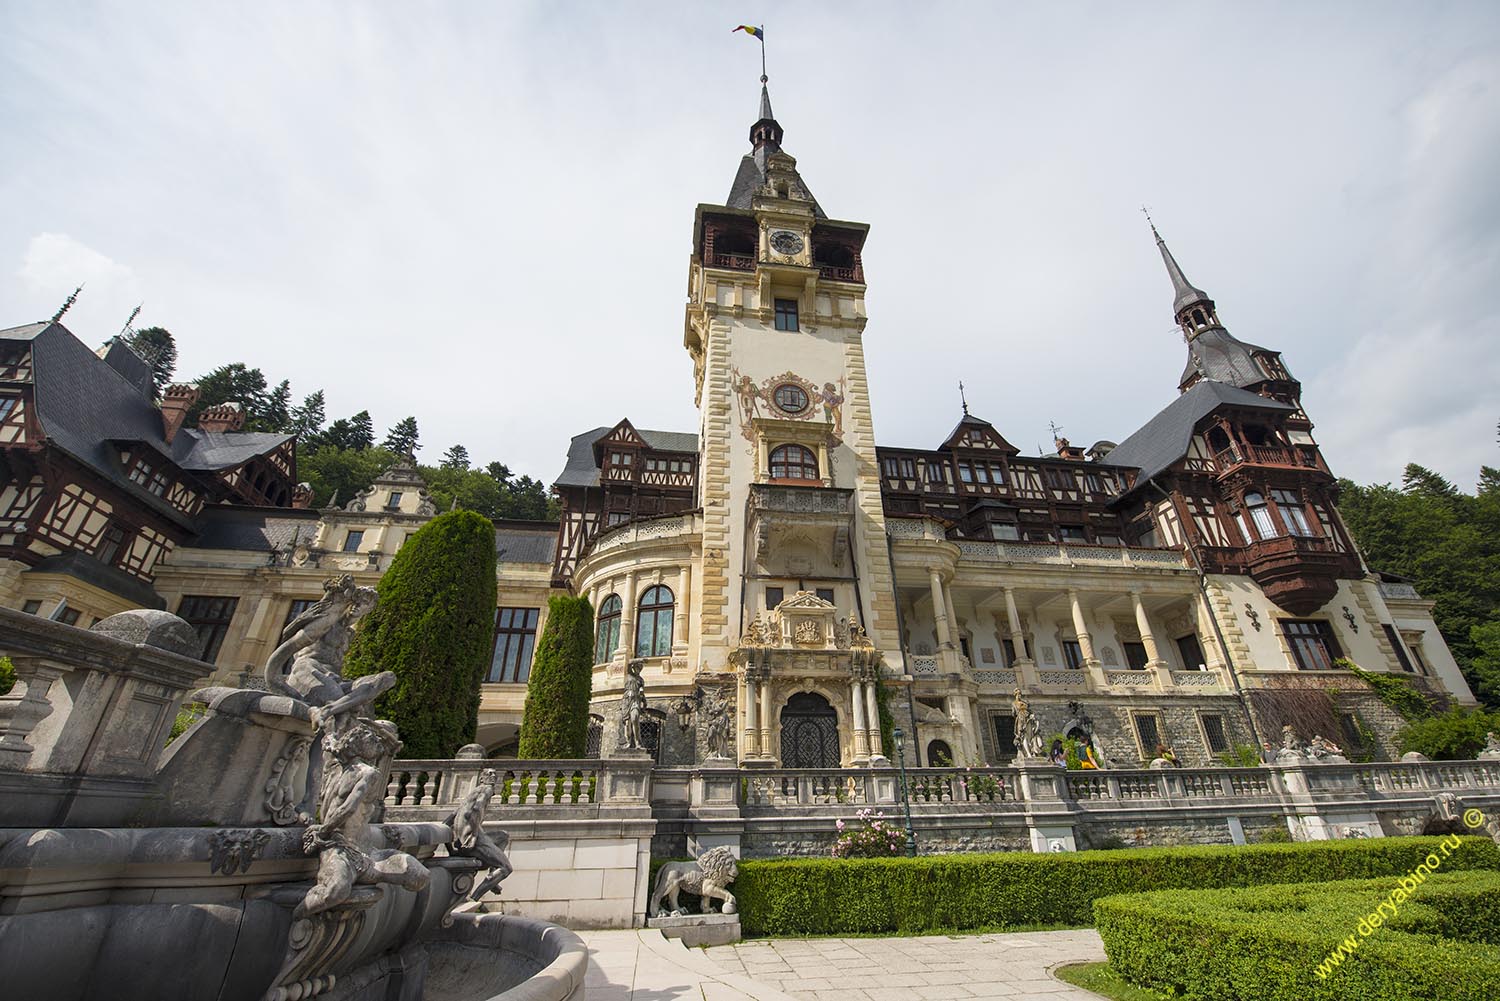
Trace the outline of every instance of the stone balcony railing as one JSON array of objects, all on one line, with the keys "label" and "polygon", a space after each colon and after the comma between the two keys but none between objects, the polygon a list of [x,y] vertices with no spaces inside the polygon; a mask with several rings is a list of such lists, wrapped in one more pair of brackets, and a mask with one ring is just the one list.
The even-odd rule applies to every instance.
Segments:
[{"label": "stone balcony railing", "polygon": [[585,556],[592,556],[614,549],[640,542],[667,540],[676,537],[693,535],[701,529],[695,514],[682,514],[631,521],[596,535],[588,547]]},{"label": "stone balcony railing", "polygon": [[887,519],[887,534],[897,540],[922,540],[950,542],[958,547],[961,561],[1004,564],[1050,566],[1071,568],[1081,567],[1190,570],[1186,556],[1180,550],[1097,545],[1078,543],[1046,543],[950,538],[946,526],[932,518],[894,518]]},{"label": "stone balcony railing", "polygon": [[421,760],[398,760],[392,770],[385,798],[387,816],[403,820],[418,820],[447,815],[474,786],[482,769],[495,768],[499,782],[487,816],[491,820],[532,819],[544,812],[550,819],[585,818],[598,815],[601,808],[642,808],[648,801],[652,762],[648,759],[627,758],[607,760]]},{"label": "stone balcony railing", "polygon": [[1090,691],[1129,694],[1136,691],[1222,693],[1230,689],[1220,670],[1168,670],[1102,669],[1096,674],[1090,670],[1026,667],[1024,671],[1008,668],[975,668],[968,659],[954,651],[944,651],[937,654],[907,654],[906,667],[915,679],[936,678],[955,673],[972,679],[980,686],[996,686],[1008,693],[1018,685],[1026,690],[1047,693],[1064,693]]}]

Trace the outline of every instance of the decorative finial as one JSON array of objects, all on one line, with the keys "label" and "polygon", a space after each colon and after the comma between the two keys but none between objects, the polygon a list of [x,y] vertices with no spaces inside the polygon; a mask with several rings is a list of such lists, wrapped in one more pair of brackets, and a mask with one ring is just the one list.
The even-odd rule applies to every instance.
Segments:
[{"label": "decorative finial", "polygon": [[60,308],[52,317],[50,322],[57,323],[62,318],[75,303],[84,285],[81,283],[66,299]]},{"label": "decorative finial", "polygon": [[1064,428],[1055,424],[1055,422],[1049,421],[1049,429],[1052,435],[1055,445],[1061,446],[1062,442],[1061,433]]},{"label": "decorative finial", "polygon": [[958,383],[961,399],[962,411],[965,417],[969,415],[969,411],[964,393],[964,385],[961,380]]},{"label": "decorative finial", "polygon": [[1140,209],[1147,219],[1154,236],[1160,239],[1159,235],[1155,229],[1154,222],[1151,218],[1148,207],[1144,205]]}]

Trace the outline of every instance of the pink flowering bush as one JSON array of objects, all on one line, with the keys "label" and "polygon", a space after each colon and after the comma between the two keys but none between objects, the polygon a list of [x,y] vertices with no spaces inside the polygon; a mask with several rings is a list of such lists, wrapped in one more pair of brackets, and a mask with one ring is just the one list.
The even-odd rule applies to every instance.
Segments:
[{"label": "pink flowering bush", "polygon": [[862,809],[857,814],[858,827],[848,825],[841,819],[836,821],[835,828],[840,833],[832,848],[832,855],[836,858],[854,858],[885,857],[902,854],[906,838],[904,830],[888,821],[882,812]]}]

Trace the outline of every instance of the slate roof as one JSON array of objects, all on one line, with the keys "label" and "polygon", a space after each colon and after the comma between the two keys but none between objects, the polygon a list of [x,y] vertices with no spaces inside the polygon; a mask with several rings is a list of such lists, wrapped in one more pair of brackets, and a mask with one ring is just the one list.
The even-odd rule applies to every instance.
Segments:
[{"label": "slate roof", "polygon": [[[732,184],[730,193],[725,202],[726,207],[748,210],[753,208],[753,196],[767,182],[767,159],[773,153],[782,152],[779,142],[762,144],[751,153],[743,156]],[[761,122],[768,121],[776,126],[778,139],[783,131],[774,118],[767,89],[763,84],[758,119],[752,127],[752,133]],[[812,201],[815,218],[820,219],[828,218],[805,182],[797,172],[797,179]]]},{"label": "slate roof", "polygon": [[181,430],[170,446],[164,441],[161,413],[150,397],[148,389],[101,358],[61,324],[48,322],[0,330],[0,340],[32,342],[33,376],[37,418],[47,439],[146,505],[184,525],[192,524],[182,513],[130,481],[119,463],[114,441],[143,442],[189,471],[208,471],[232,468],[289,440],[290,435],[243,433],[207,433],[192,429]]},{"label": "slate roof", "polygon": [[[593,446],[602,437],[611,431],[616,425],[599,427],[575,436],[571,439],[565,468],[555,481],[555,486],[597,486],[599,482],[599,469],[594,459]],[[659,451],[698,453],[698,438],[696,434],[652,430],[636,428],[637,432],[650,448]]]},{"label": "slate roof", "polygon": [[1161,472],[1186,454],[1195,427],[1199,420],[1224,404],[1275,411],[1291,412],[1295,407],[1220,382],[1200,381],[1162,410],[1112,451],[1104,461],[1108,465],[1136,468],[1140,470],[1134,489],[1140,489],[1148,480]]},{"label": "slate roof", "polygon": [[527,522],[507,520],[496,522],[496,543],[497,561],[501,563],[519,563],[552,564],[556,551],[558,524],[549,522]]},{"label": "slate roof", "polygon": [[275,509],[223,505],[205,508],[200,519],[199,534],[192,544],[194,548],[267,552],[273,549],[284,549],[297,540],[309,544],[316,531],[319,515],[317,511],[306,509]]},{"label": "slate roof", "polygon": [[1278,354],[1274,350],[1241,341],[1222,327],[1213,327],[1200,332],[1188,345],[1188,357],[1179,386],[1200,370],[1205,379],[1242,387],[1266,381],[1267,377],[1254,362],[1253,353]]}]

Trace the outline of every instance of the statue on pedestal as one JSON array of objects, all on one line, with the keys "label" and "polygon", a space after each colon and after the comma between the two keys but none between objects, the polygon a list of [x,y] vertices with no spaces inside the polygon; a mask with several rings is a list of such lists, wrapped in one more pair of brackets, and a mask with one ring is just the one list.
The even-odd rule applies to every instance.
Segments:
[{"label": "statue on pedestal", "polygon": [[730,758],[733,752],[730,736],[730,706],[722,688],[717,688],[712,692],[707,694],[702,710],[706,719],[705,740],[710,758]]},{"label": "statue on pedestal", "polygon": [[1037,759],[1042,757],[1045,745],[1038,718],[1029,710],[1029,705],[1023,698],[1021,690],[1018,686],[1013,693],[1013,709],[1015,733],[1014,742],[1019,757],[1023,759]]},{"label": "statue on pedestal", "polygon": [[641,722],[647,705],[642,674],[644,660],[634,659],[628,662],[621,705],[621,745],[624,749],[635,750],[644,750],[641,729]]},{"label": "statue on pedestal", "polygon": [[1478,760],[1489,760],[1500,759],[1500,739],[1493,730],[1486,733],[1486,743],[1484,748],[1478,755]]},{"label": "statue on pedestal", "polygon": [[505,850],[510,836],[501,830],[492,835],[484,830],[483,823],[487,807],[499,783],[497,769],[487,768],[481,771],[475,786],[464,798],[461,804],[445,821],[453,831],[453,840],[448,844],[449,855],[474,858],[484,863],[489,875],[472,890],[469,899],[477,901],[498,888],[501,882],[514,871]]}]

